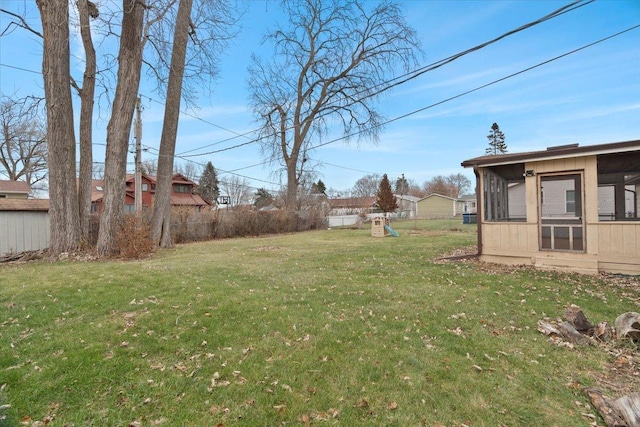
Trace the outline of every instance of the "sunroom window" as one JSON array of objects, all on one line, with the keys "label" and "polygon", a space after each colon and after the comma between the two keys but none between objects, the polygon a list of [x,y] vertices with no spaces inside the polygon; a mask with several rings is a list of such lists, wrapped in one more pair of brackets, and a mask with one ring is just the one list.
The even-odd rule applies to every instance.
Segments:
[{"label": "sunroom window", "polygon": [[640,221],[640,199],[638,195],[640,191],[640,152],[633,153],[620,153],[599,155],[597,160],[598,164],[598,216],[600,221]]},{"label": "sunroom window", "polygon": [[509,165],[490,167],[485,168],[483,176],[484,188],[484,220],[489,222],[512,221],[526,221],[526,200],[524,172],[524,164]]}]

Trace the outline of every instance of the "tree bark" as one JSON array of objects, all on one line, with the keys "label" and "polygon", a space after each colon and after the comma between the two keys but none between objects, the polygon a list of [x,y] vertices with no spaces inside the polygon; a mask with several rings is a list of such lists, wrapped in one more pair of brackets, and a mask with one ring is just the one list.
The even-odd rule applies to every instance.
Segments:
[{"label": "tree bark", "polygon": [[123,16],[122,29],[118,59],[119,64],[116,90],[112,110],[112,114],[107,129],[107,146],[106,151],[103,208],[100,219],[100,227],[97,246],[97,253],[102,256],[113,254],[116,250],[113,243],[124,212],[126,164],[131,127],[140,79],[142,60],[142,51],[143,45],[142,34],[144,14],[144,5],[136,0],[123,0]]},{"label": "tree bark", "polygon": [[85,68],[82,88],[80,92],[81,103],[80,120],[80,157],[78,193],[79,215],[82,240],[89,241],[91,206],[92,173],[93,169],[92,144],[92,133],[96,66],[96,55],[92,40],[89,16],[89,9],[88,0],[78,0],[77,5],[80,19],[81,33],[85,55]]},{"label": "tree bark", "polygon": [[584,389],[585,394],[589,397],[593,405],[598,411],[608,427],[629,427],[608,399],[604,397],[599,389],[591,387]]},{"label": "tree bark", "polygon": [[43,30],[43,68],[44,86],[47,110],[47,134],[49,145],[49,186],[50,208],[50,251],[54,254],[76,250],[79,242],[80,232],[76,183],[76,157],[72,102],[70,85],[69,10],[68,1],[55,1],[37,0],[37,5],[40,11]]},{"label": "tree bark", "polygon": [[171,202],[171,190],[175,149],[178,126],[186,52],[190,26],[190,17],[192,6],[192,0],[181,0],[179,4],[175,29],[171,62],[167,91],[164,118],[159,151],[157,180],[156,185],[156,196],[152,221],[152,239],[162,247],[168,247],[172,245],[170,230]]}]

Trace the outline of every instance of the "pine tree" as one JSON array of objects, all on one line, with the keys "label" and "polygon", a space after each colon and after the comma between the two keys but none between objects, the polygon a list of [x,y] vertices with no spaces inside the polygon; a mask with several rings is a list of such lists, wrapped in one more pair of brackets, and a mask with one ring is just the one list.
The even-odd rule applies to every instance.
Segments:
[{"label": "pine tree", "polygon": [[486,155],[494,155],[503,154],[507,152],[507,146],[505,143],[505,137],[504,132],[500,131],[499,127],[497,123],[493,123],[491,130],[487,138],[489,142],[489,146],[486,150]]},{"label": "pine tree", "polygon": [[211,162],[208,162],[205,167],[200,179],[198,187],[198,193],[205,199],[215,204],[219,194],[219,182],[216,171],[214,167]]},{"label": "pine tree", "polygon": [[311,187],[311,193],[314,194],[319,194],[326,195],[326,186],[323,182],[323,181],[319,179],[317,183],[313,183]]},{"label": "pine tree", "polygon": [[408,181],[405,177],[403,173],[402,176],[397,178],[395,185],[395,190],[396,194],[400,194],[403,195],[408,194],[409,189],[409,185]]},{"label": "pine tree", "polygon": [[392,191],[390,183],[388,179],[387,174],[384,174],[380,182],[379,189],[377,193],[377,200],[376,204],[385,214],[389,212],[394,212],[398,207],[396,199]]},{"label": "pine tree", "polygon": [[254,206],[259,209],[271,205],[273,202],[273,196],[269,192],[269,191],[264,188],[259,188],[254,195]]}]

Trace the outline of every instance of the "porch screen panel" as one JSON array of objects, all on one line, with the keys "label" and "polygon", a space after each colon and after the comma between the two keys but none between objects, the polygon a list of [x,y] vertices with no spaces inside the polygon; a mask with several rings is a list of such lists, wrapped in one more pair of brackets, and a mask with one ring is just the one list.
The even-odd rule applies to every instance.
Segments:
[{"label": "porch screen panel", "polygon": [[508,182],[497,174],[488,169],[484,169],[484,189],[485,221],[506,221],[509,219],[508,204]]},{"label": "porch screen panel", "polygon": [[597,159],[598,165],[598,215],[600,221],[640,221],[640,152],[632,152],[630,153],[619,153],[599,155]]}]

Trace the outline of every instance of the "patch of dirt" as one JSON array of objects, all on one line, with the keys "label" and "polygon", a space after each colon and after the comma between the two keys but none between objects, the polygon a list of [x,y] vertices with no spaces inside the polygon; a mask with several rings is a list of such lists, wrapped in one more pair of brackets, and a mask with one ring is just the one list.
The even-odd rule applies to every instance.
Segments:
[{"label": "patch of dirt", "polygon": [[253,250],[258,251],[272,251],[280,249],[278,247],[269,245],[270,246],[263,246],[257,247]]}]

